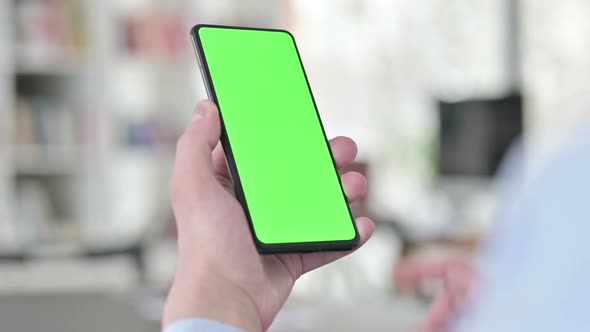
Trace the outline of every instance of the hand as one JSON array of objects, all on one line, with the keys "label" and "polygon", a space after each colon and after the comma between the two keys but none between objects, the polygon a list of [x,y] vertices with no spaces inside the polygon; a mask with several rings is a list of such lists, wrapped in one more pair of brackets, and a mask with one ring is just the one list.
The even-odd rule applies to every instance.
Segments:
[{"label": "hand", "polygon": [[430,308],[425,322],[419,331],[422,332],[440,332],[447,331],[449,324],[465,306],[469,304],[474,292],[475,277],[475,273],[470,264],[460,260],[454,259],[441,262],[428,262],[415,259],[406,259],[397,264],[394,278],[399,288],[404,289],[416,289],[420,283],[426,280],[439,279],[443,284],[443,288],[436,296]]},{"label": "hand", "polygon": [[[212,102],[204,101],[197,106],[190,124],[179,141],[171,185],[171,197],[178,230],[178,254],[176,275],[165,306],[163,321],[164,326],[182,318],[206,318],[225,322],[247,331],[262,331],[268,328],[288,297],[296,280],[303,274],[336,260],[348,254],[343,252],[273,255],[259,255],[252,240],[249,227],[242,208],[233,194],[233,189],[220,144],[220,124],[218,110]],[[340,137],[332,140],[330,144],[338,169],[344,167],[353,161],[357,153],[355,143],[347,138]],[[364,196],[367,188],[366,179],[359,173],[350,172],[342,176],[342,182],[347,199],[352,202]],[[356,223],[363,245],[374,232],[374,223],[366,218],[358,218]]]}]

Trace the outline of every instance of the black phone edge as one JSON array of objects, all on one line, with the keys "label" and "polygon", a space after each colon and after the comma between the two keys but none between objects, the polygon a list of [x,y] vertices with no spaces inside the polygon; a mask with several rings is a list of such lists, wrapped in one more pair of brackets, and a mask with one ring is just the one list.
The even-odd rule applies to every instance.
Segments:
[{"label": "black phone edge", "polygon": [[[247,219],[252,237],[257,249],[260,254],[306,253],[328,251],[349,251],[355,249],[358,245],[360,241],[360,237],[350,209],[349,204],[346,204],[353,227],[355,231],[355,237],[350,240],[296,243],[274,244],[266,244],[262,242],[257,238],[243,190],[221,112],[220,109],[221,131],[221,143],[226,157],[227,163],[234,187],[236,197],[242,206]],[[296,50],[312,100],[321,127],[325,142],[328,148],[334,169],[338,176],[337,177],[343,197],[346,198],[338,171],[336,165],[319,112],[294,36],[288,30],[258,28],[204,24],[196,24],[190,31],[191,38],[204,83],[209,99],[219,107],[219,105],[210,74],[208,66],[198,33],[199,29],[203,27],[280,32],[287,33],[293,40]]]}]

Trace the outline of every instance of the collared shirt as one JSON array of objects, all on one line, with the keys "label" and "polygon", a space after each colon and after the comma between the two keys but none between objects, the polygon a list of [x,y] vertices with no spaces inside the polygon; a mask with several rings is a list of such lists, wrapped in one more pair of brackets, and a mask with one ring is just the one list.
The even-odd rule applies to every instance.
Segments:
[{"label": "collared shirt", "polygon": [[210,320],[204,319],[183,319],[175,322],[166,328],[163,332],[242,332],[241,330],[226,324]]},{"label": "collared shirt", "polygon": [[[575,332],[590,331],[590,318],[588,314],[588,302],[590,298],[590,132],[574,135],[574,140],[540,168],[532,178],[524,181],[506,195],[498,220],[498,227],[489,244],[484,250],[480,261],[481,281],[479,288],[481,292],[473,305],[458,321],[455,331],[464,332],[517,332],[524,331],[547,332],[562,331]],[[508,179],[513,183],[517,182],[522,172],[516,171]]]}]

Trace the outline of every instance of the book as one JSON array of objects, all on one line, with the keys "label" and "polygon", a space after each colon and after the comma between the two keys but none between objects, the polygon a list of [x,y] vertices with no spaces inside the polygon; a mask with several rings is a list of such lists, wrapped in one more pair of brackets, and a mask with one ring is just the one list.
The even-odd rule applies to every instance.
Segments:
[{"label": "book", "polygon": [[28,66],[49,65],[57,63],[69,63],[78,61],[86,52],[87,45],[85,29],[82,18],[84,17],[80,1],[70,0],[48,0],[44,1],[15,1],[15,34],[15,38],[18,55],[17,59]]}]

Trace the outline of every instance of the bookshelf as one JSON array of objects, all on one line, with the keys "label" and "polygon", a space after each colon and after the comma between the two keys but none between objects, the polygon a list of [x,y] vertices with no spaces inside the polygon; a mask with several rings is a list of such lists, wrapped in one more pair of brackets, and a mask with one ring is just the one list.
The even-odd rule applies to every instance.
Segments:
[{"label": "bookshelf", "polygon": [[81,19],[86,15],[83,2],[68,1],[12,1],[1,1],[4,26],[0,38],[4,57],[2,64],[2,82],[0,90],[3,111],[2,150],[0,158],[3,164],[0,180],[2,195],[2,214],[0,218],[0,236],[5,244],[0,250],[0,257],[23,258],[53,252],[55,248],[76,243],[80,218],[77,204],[79,177],[83,176],[82,139],[78,132],[78,123],[82,115],[77,104],[81,101],[79,89],[71,88],[79,85],[85,74],[82,64],[85,51],[85,27]]},{"label": "bookshelf", "polygon": [[[85,258],[121,253],[134,255],[141,259],[143,247],[166,248],[162,243],[174,241],[167,232],[171,217],[167,192],[176,139],[184,129],[196,101],[206,97],[188,36],[189,27],[198,22],[240,25],[279,26],[282,2],[268,1],[177,0],[166,2],[146,1],[36,0],[0,0],[0,136],[0,263],[9,260],[36,262],[72,259],[90,264]],[[51,274],[75,282],[71,276],[58,269]],[[16,265],[15,271],[26,270]],[[32,281],[24,274],[22,279]]]},{"label": "bookshelf", "polygon": [[12,120],[12,97],[13,83],[12,79],[13,75],[13,57],[10,51],[10,36],[12,35],[13,19],[11,12],[10,2],[6,1],[0,1],[0,51],[0,91],[0,250],[2,250],[1,256],[12,256],[17,250],[18,242],[14,239],[15,227],[12,221],[12,204],[9,202],[12,197],[12,169],[10,157],[12,151],[10,141],[12,130],[10,124]]}]

